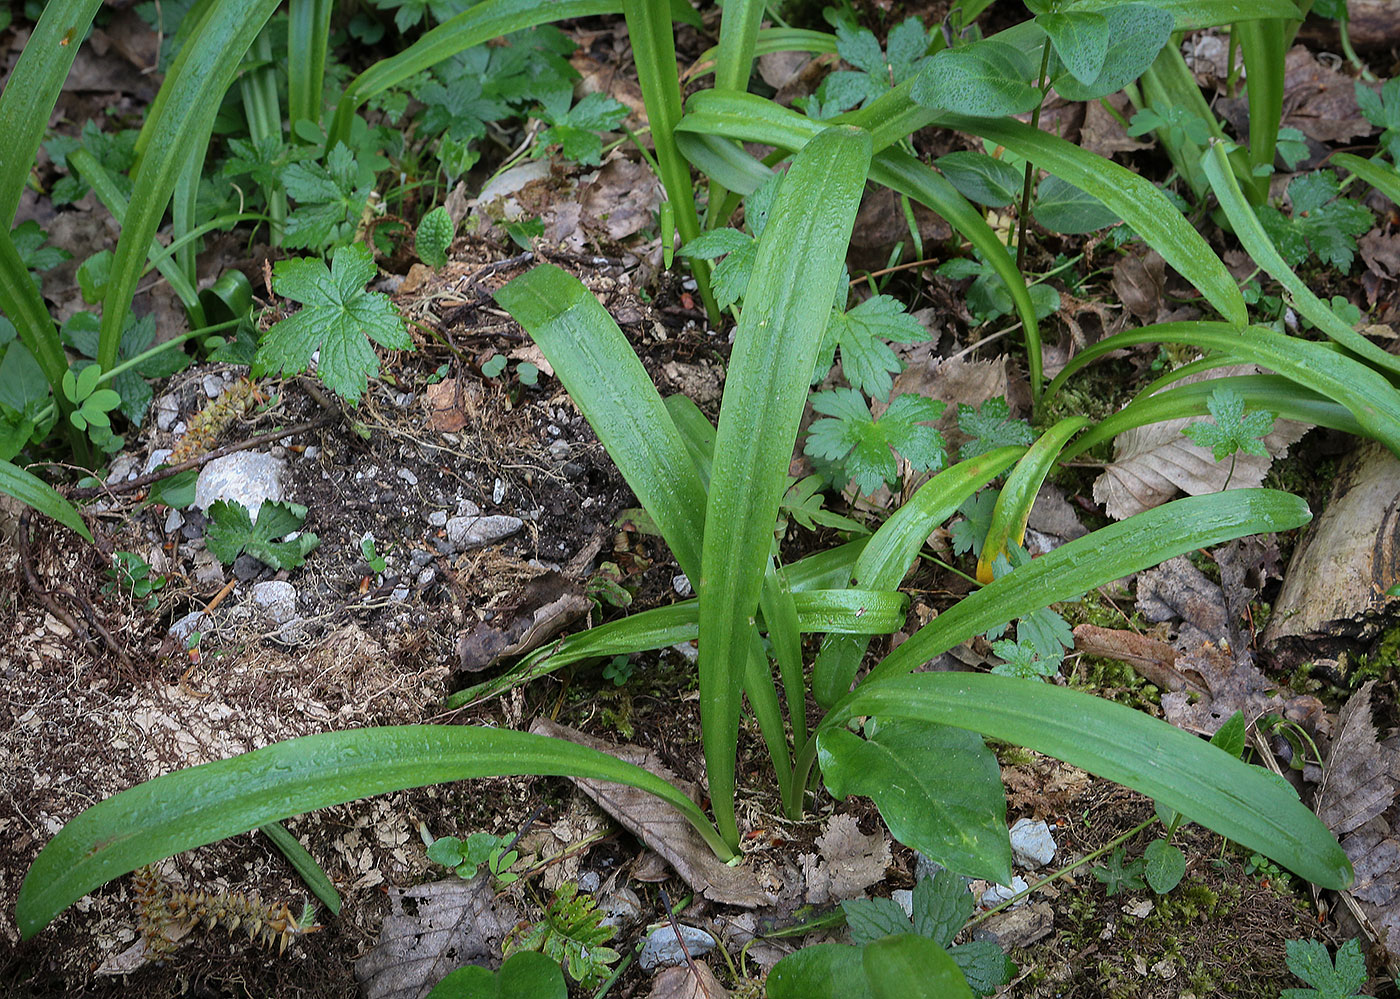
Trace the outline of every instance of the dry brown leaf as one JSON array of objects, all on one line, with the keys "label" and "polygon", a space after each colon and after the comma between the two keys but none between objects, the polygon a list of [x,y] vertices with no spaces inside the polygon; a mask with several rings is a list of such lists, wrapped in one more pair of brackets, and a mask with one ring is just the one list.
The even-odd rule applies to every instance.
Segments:
[{"label": "dry brown leaf", "polygon": [[892,858],[888,839],[881,830],[870,836],[860,833],[855,817],[842,814],[831,817],[825,832],[814,841],[821,854],[802,854],[800,859],[807,884],[807,901],[816,904],[855,897],[883,878]]},{"label": "dry brown leaf", "polygon": [[476,413],[476,397],[479,391],[476,385],[463,379],[451,378],[429,385],[424,392],[428,411],[427,428],[431,430],[450,432],[459,431],[468,425]]},{"label": "dry brown leaf", "polygon": [[621,240],[633,235],[650,225],[659,204],[659,186],[655,176],[645,164],[632,161],[622,156],[616,156],[603,165],[591,182],[580,186],[578,198],[585,212],[602,221],[609,237],[614,240]]},{"label": "dry brown leaf", "polygon": [[1127,630],[1108,629],[1086,624],[1074,627],[1075,651],[1102,658],[1108,658],[1126,662],[1139,674],[1163,691],[1189,689],[1201,694],[1206,691],[1175,668],[1179,653],[1171,644]]},{"label": "dry brown leaf", "polygon": [[1137,576],[1136,607],[1149,622],[1156,623],[1178,619],[1182,621],[1175,644],[1178,649],[1195,649],[1205,642],[1216,642],[1229,635],[1231,624],[1221,589],[1184,556],[1179,556]]},{"label": "dry brown leaf", "polygon": [[1345,142],[1373,133],[1375,127],[1364,118],[1356,101],[1353,78],[1321,63],[1307,47],[1297,44],[1286,54],[1282,125],[1299,129],[1308,137],[1322,143]]},{"label": "dry brown leaf", "polygon": [[656,976],[648,999],[728,999],[729,995],[704,962],[694,962],[693,968],[684,966],[668,968]]},{"label": "dry brown leaf", "polygon": [[1371,698],[1375,682],[1371,679],[1353,694],[1338,715],[1336,730],[1317,795],[1316,809],[1320,818],[1336,836],[1342,837],[1380,815],[1393,803],[1400,788],[1400,755],[1378,743],[1371,717]]},{"label": "dry brown leaf", "polygon": [[[1097,101],[1085,103],[1085,118],[1081,131],[1080,146],[1105,158],[1112,158],[1114,153],[1133,151],[1149,147],[1150,143],[1129,136],[1121,122]],[[1129,103],[1121,93],[1108,98],[1110,104],[1121,113],[1127,109]]]},{"label": "dry brown leaf", "polygon": [[1283,696],[1258,669],[1207,643],[1194,652],[1183,654],[1176,659],[1175,668],[1203,686],[1209,695],[1196,698],[1187,689],[1162,694],[1161,703],[1166,719],[1174,725],[1201,735],[1212,736],[1237,711],[1242,711],[1248,725],[1267,714],[1279,714],[1313,734],[1326,732],[1326,715],[1324,705],[1313,695]]},{"label": "dry brown leaf", "polygon": [[556,571],[550,571],[528,581],[492,618],[461,633],[457,645],[459,668],[465,671],[479,671],[497,663],[502,657],[524,654],[537,648],[591,609],[593,603],[585,596],[581,582]]},{"label": "dry brown leaf", "polygon": [[[1160,505],[1180,491],[1193,495],[1222,491],[1228,481],[1229,489],[1260,486],[1273,458],[1282,456],[1309,429],[1303,424],[1277,419],[1272,432],[1263,440],[1270,456],[1235,455],[1232,474],[1231,459],[1216,462],[1210,450],[1193,444],[1181,431],[1192,422],[1202,422],[1194,417],[1156,423],[1121,433],[1114,441],[1114,460],[1093,484],[1094,499],[1104,505],[1106,513],[1114,519],[1123,519]],[[1197,377],[1182,379],[1180,384],[1237,374],[1255,373],[1258,369],[1253,365],[1222,368]]]},{"label": "dry brown leaf", "polygon": [[1154,322],[1161,309],[1165,285],[1165,261],[1155,250],[1145,248],[1122,257],[1114,264],[1112,286],[1125,307],[1136,317],[1145,322]]},{"label": "dry brown leaf", "polygon": [[[667,860],[687,884],[710,900],[745,907],[756,907],[774,902],[774,896],[760,888],[751,866],[731,867],[718,859],[696,830],[676,809],[647,792],[612,782],[581,778],[571,778],[580,789],[649,847]],[[649,751],[637,746],[611,744],[545,719],[537,719],[531,726],[532,732],[570,741],[593,748],[642,767],[673,784],[694,798],[693,788],[670,771]]]},{"label": "dry brown leaf", "polygon": [[391,914],[385,918],[378,942],[354,964],[363,999],[421,999],[449,972],[465,964],[498,960],[503,938],[519,919],[519,913],[507,900],[497,898],[485,872],[468,882],[455,878],[416,886],[405,890],[389,888]]},{"label": "dry brown leaf", "polygon": [[1005,910],[987,919],[973,931],[973,939],[992,941],[1005,950],[1026,947],[1049,934],[1054,929],[1054,910],[1049,902],[1039,901]]}]

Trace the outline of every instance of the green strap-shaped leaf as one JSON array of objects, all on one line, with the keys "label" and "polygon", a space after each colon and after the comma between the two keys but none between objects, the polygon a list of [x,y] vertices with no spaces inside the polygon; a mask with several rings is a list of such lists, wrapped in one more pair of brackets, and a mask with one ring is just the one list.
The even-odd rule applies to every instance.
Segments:
[{"label": "green strap-shaped leaf", "polygon": [[1134,516],[1063,545],[970,594],[912,636],[877,665],[858,689],[877,679],[907,673],[971,637],[1054,602],[1070,599],[1085,591],[1192,550],[1248,535],[1292,530],[1305,524],[1312,517],[1303,499],[1272,489],[1242,489],[1181,499]]},{"label": "green strap-shaped leaf", "polygon": [[1154,325],[1108,337],[1077,355],[1047,388],[1047,398],[1052,398],[1064,380],[1109,351],[1143,343],[1182,343],[1231,356],[1241,361],[1259,364],[1345,407],[1368,435],[1400,454],[1400,398],[1388,380],[1366,365],[1340,352],[1335,346],[1283,335],[1261,326],[1238,330],[1220,323],[1192,322]]},{"label": "green strap-shaped leaf", "polygon": [[[760,28],[755,36],[751,58],[783,52],[836,53],[837,38],[833,33],[799,28]],[[719,62],[720,46],[713,46],[703,52],[697,60],[690,78],[696,78],[716,72]]]},{"label": "green strap-shaped leaf", "polygon": [[391,791],[484,776],[557,775],[611,780],[647,791],[675,806],[723,858],[732,855],[697,806],[676,788],[643,769],[587,747],[524,732],[467,726],[420,725],[373,728],[321,734],[284,741],[253,752],[166,774],[99,802],[69,821],[39,853],[21,885],[15,914],[23,938],[32,937],[59,913],[93,889],[140,866],[298,814]]},{"label": "green strap-shaped leaf", "polygon": [[340,896],[333,883],[323,869],[301,843],[279,822],[272,822],[258,828],[269,838],[302,878],[308,887],[333,915],[339,914],[342,904]]},{"label": "green strap-shaped leaf", "polygon": [[1204,740],[1127,707],[1072,690],[987,674],[927,673],[866,682],[822,722],[822,729],[837,728],[853,717],[911,718],[968,729],[1051,755],[1145,794],[1248,849],[1259,851],[1320,886],[1341,890],[1352,882],[1351,864],[1328,830],[1298,799],[1292,787],[1262,769],[1248,766]]},{"label": "green strap-shaped leaf", "polygon": [[652,516],[685,573],[693,580],[700,579],[700,556],[706,498],[697,470],[659,395],[623,333],[595,297],[580,281],[556,266],[544,264],[509,282],[496,293],[496,299],[535,340],[642,504]]},{"label": "green strap-shaped leaf", "polygon": [[138,138],[139,160],[133,176],[133,195],[112,260],[107,293],[103,304],[102,329],[97,361],[105,372],[115,364],[122,330],[153,239],[194,143],[208,128],[210,108],[217,107],[238,69],[242,58],[278,4],[278,0],[225,0],[209,4],[199,26],[185,43],[170,70]]},{"label": "green strap-shaped leaf", "polygon": [[55,104],[101,0],[49,0],[43,10],[0,95],[0,166],[0,231],[8,233]]},{"label": "green strap-shaped leaf", "polygon": [[335,5],[331,0],[290,0],[288,7],[288,90],[289,122],[294,128],[298,121],[305,119],[320,125],[323,94],[323,84],[331,15]]},{"label": "green strap-shaped leaf", "polygon": [[8,461],[0,461],[0,493],[6,494],[77,532],[87,541],[92,542],[93,538],[77,510],[50,486],[32,474]]},{"label": "green strap-shaped leaf", "polygon": [[[853,581],[869,589],[893,591],[899,586],[931,532],[955,513],[961,503],[1001,473],[1026,451],[1023,447],[1003,447],[966,460],[935,475],[881,525],[867,543],[855,565]],[[822,708],[829,708],[849,692],[869,642],[860,638],[833,635],[824,642],[813,667],[813,695]]]},{"label": "green strap-shaped leaf", "polygon": [[1167,199],[1155,185],[1135,173],[1064,140],[1014,120],[947,116],[946,123],[951,127],[990,139],[1095,197],[1126,222],[1175,269],[1197,288],[1225,319],[1241,327],[1248,321],[1244,299],[1225,265],[1186,218]]},{"label": "green strap-shaped leaf", "polygon": [[1276,417],[1316,426],[1322,426],[1359,436],[1366,436],[1365,430],[1344,407],[1281,376],[1275,375],[1244,375],[1211,379],[1163,390],[1150,395],[1141,395],[1119,411],[1094,426],[1064,451],[1063,460],[1069,461],[1096,445],[1130,429],[1169,420],[1208,415],[1207,400],[1212,392],[1224,388],[1237,392],[1250,410],[1260,409],[1273,413]]},{"label": "green strap-shaped leaf", "polygon": [[978,582],[989,583],[994,579],[993,567],[998,555],[1008,554],[1012,544],[1019,545],[1023,542],[1027,521],[1041,485],[1071,437],[1090,422],[1086,417],[1069,417],[1059,421],[1033,444],[1008,477],[998,496],[976,569]]},{"label": "green strap-shaped leaf", "polygon": [[1342,319],[1307,286],[1287,264],[1265,232],[1253,210],[1246,201],[1230,168],[1224,145],[1218,141],[1213,143],[1202,158],[1202,166],[1220,205],[1236,235],[1254,262],[1287,290],[1299,312],[1336,342],[1369,362],[1394,373],[1400,373],[1400,359],[1367,340]]},{"label": "green strap-shaped leaf", "polygon": [[805,744],[807,737],[806,708],[806,689],[798,614],[794,596],[781,568],[770,558],[766,571],[760,598],[760,606],[775,658],[778,664],[789,715],[792,723],[794,743],[798,746]]},{"label": "green strap-shaped leaf", "polygon": [[1351,172],[1373,187],[1395,204],[1400,206],[1400,173],[1390,166],[1347,153],[1337,153],[1332,155],[1331,162]]},{"label": "green strap-shaped leaf", "polygon": [[420,72],[462,51],[514,32],[557,20],[619,13],[623,10],[622,0],[484,0],[425,33],[410,47],[389,58],[380,60],[351,81],[337,105],[327,139],[327,149],[333,148],[337,142],[348,142],[353,115],[364,102]]},{"label": "green strap-shaped leaf", "polygon": [[777,515],[809,383],[836,289],[870,161],[869,134],[851,127],[834,127],[819,134],[798,154],[782,184],[760,243],[730,363],[718,426],[706,522],[723,525],[723,529],[705,533],[698,591],[700,595],[700,696],[707,771],[717,819],[728,843],[737,844],[733,799],[740,688],[739,682]]},{"label": "green strap-shaped leaf", "polygon": [[666,397],[664,405],[682,438],[696,467],[703,488],[708,489],[712,463],[715,432],[714,426],[693,401],[682,393]]}]

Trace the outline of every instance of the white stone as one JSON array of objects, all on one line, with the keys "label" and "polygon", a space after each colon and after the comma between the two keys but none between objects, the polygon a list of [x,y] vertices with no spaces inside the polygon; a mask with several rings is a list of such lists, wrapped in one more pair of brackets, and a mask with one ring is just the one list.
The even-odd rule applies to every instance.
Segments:
[{"label": "white stone", "polygon": [[490,515],[471,517],[454,517],[447,521],[446,528],[450,542],[457,550],[462,551],[492,543],[514,534],[522,527],[523,521],[516,517],[505,515]]},{"label": "white stone", "polygon": [[173,452],[170,448],[161,448],[153,451],[145,462],[143,474],[149,474],[154,471],[160,465],[166,462]]},{"label": "white stone", "polygon": [[[1028,888],[1027,882],[1019,876],[1013,876],[1010,887],[994,884],[981,894],[980,901],[984,907],[991,908],[1000,905]],[[1025,904],[1030,896],[1024,896],[1013,903],[1013,907]]]},{"label": "white stone", "polygon": [[296,617],[297,593],[295,586],[289,582],[278,580],[270,580],[253,584],[250,593],[250,601],[271,624],[284,625]]},{"label": "white stone", "polygon": [[456,512],[456,516],[463,517],[474,517],[480,515],[481,511],[478,505],[469,499],[459,499]]},{"label": "white stone", "polygon": [[418,478],[411,470],[404,468],[397,471],[398,477],[409,485],[414,486],[418,484]]},{"label": "white stone", "polygon": [[185,521],[182,513],[176,509],[171,509],[167,514],[164,525],[164,529],[167,534],[172,533],[182,527]]},{"label": "white stone", "polygon": [[1021,818],[1010,828],[1010,841],[1014,859],[1020,866],[1034,868],[1050,863],[1056,854],[1057,846],[1045,821]]},{"label": "white stone", "polygon": [[197,479],[194,506],[205,512],[217,500],[223,499],[237,502],[248,509],[250,516],[255,522],[263,501],[281,501],[285,499],[282,481],[284,465],[269,454],[255,451],[242,451],[214,459],[204,466]]},{"label": "white stone", "polygon": [[434,527],[442,527],[446,525],[448,518],[445,510],[435,510],[428,514],[428,523]]},{"label": "white stone", "polygon": [[[686,963],[686,955],[695,958],[709,952],[715,945],[713,937],[705,930],[683,924],[676,924],[675,929],[669,923],[652,931],[649,935],[639,958],[640,967],[645,971],[652,971],[659,967],[678,966]],[[680,942],[684,941],[684,951]],[[678,940],[677,931],[681,934]]]},{"label": "white stone", "polygon": [[219,375],[209,374],[202,379],[202,386],[207,397],[211,399],[217,398],[222,392],[225,386],[225,382]]},{"label": "white stone", "polygon": [[169,635],[182,643],[187,641],[191,634],[208,626],[208,617],[203,611],[197,610],[185,615],[173,623],[168,630]]},{"label": "white stone", "polygon": [[891,891],[891,899],[897,903],[909,918],[913,919],[913,911],[912,890],[904,889]]},{"label": "white stone", "polygon": [[178,402],[174,394],[170,393],[159,397],[154,406],[157,428],[163,432],[171,430],[178,416],[179,411]]},{"label": "white stone", "polygon": [[114,459],[110,467],[110,471],[105,482],[109,484],[114,484],[135,476],[137,460],[134,455],[123,454]]},{"label": "white stone", "polygon": [[675,593],[679,596],[684,598],[689,597],[693,594],[693,588],[687,576],[682,573],[673,577],[672,586]]},{"label": "white stone", "polygon": [[507,487],[504,481],[498,478],[494,480],[492,498],[493,503],[497,505],[501,504],[505,497],[507,491]]}]

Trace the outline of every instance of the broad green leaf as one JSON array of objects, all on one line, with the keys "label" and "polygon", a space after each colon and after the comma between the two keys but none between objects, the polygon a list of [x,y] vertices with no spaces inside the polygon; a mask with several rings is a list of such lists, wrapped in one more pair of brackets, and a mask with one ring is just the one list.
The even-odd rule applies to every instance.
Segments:
[{"label": "broad green leaf", "polygon": [[445,266],[447,259],[446,252],[455,236],[455,226],[445,206],[438,206],[425,214],[419,223],[415,236],[415,250],[422,261],[432,267],[439,268]]},{"label": "broad green leaf", "polygon": [[866,681],[907,673],[967,639],[1051,603],[1072,598],[1090,589],[1190,551],[1251,534],[1290,530],[1307,523],[1311,516],[1303,499],[1270,489],[1242,489],[1181,499],[1113,524],[1063,545],[970,594],[912,636],[873,669]]},{"label": "broad green leaf", "polygon": [[272,822],[259,827],[259,831],[269,838],[301,877],[305,884],[333,915],[338,915],[342,907],[342,901],[330,878],[297,838],[290,833],[280,822]]},{"label": "broad green leaf", "polygon": [[8,461],[0,461],[0,493],[4,493],[73,530],[89,542],[93,541],[92,535],[75,508],[50,486],[32,474]]},{"label": "broad green leaf", "polygon": [[910,932],[911,921],[899,903],[889,898],[876,897],[869,899],[853,899],[840,902],[853,943],[862,946],[884,937]]},{"label": "broad green leaf", "polygon": [[768,999],[873,999],[873,993],[862,961],[863,947],[827,943],[805,947],[782,959],[774,966],[765,983]]},{"label": "broad green leaf", "polygon": [[[1245,22],[1276,19],[1301,20],[1303,14],[1296,5],[1288,0],[1153,0],[1151,6],[1167,12],[1173,17],[1173,31],[1186,31]],[[1081,10],[1099,10],[1107,13],[1120,4],[1122,0],[1076,0],[1075,8]]]},{"label": "broad green leaf", "polygon": [[992,207],[1001,207],[1011,204],[1021,193],[1023,177],[1021,172],[1002,160],[983,153],[968,151],[958,151],[939,157],[933,163],[965,198]]},{"label": "broad green leaf", "polygon": [[[823,731],[843,726],[852,716],[871,715],[884,719],[911,718],[964,728],[1041,752],[1136,790],[1249,849],[1261,852],[1320,886],[1341,889],[1353,882],[1351,864],[1326,827],[1299,801],[1293,789],[1262,769],[1248,766],[1208,742],[1130,708],[1069,689],[996,676],[965,673],[924,673],[865,682],[822,722]],[[1078,586],[1093,585],[1082,574]]]},{"label": "broad green leaf", "polygon": [[28,180],[55,104],[99,6],[101,0],[53,0],[46,4],[0,94],[0,134],[6,138],[0,145],[0,229],[9,230],[25,186]]},{"label": "broad green leaf", "polygon": [[975,733],[943,726],[883,721],[874,735],[864,740],[843,728],[826,728],[819,736],[818,757],[824,783],[836,798],[858,793],[872,798],[895,839],[955,872],[1007,884],[1011,878],[1011,852],[1006,823],[1005,799],[996,758]]},{"label": "broad green leaf", "polygon": [[1248,726],[1245,720],[1243,711],[1237,710],[1216,732],[1210,739],[1212,743],[1236,758],[1241,758],[1246,747]]},{"label": "broad green leaf", "polygon": [[1026,81],[1032,76],[1033,68],[1025,53],[1002,42],[985,40],[954,49],[946,49],[930,59],[916,78],[910,93],[914,101],[925,107],[981,118],[993,118],[1030,111],[1040,102],[1040,92]]},{"label": "broad green leaf", "polygon": [[559,963],[537,951],[521,951],[510,955],[495,974],[485,967],[470,965],[451,971],[429,993],[427,999],[567,999],[568,989]]},{"label": "broad green leaf", "polygon": [[931,940],[911,933],[883,939],[865,947],[862,959],[874,999],[972,999],[972,993],[962,972],[947,951]]},{"label": "broad green leaf", "polygon": [[755,611],[809,381],[839,279],[870,159],[869,134],[847,126],[820,132],[793,160],[764,231],[730,362],[718,427],[705,522],[725,525],[724,531],[705,531],[698,590],[700,594],[700,698],[707,771],[717,818],[727,842],[737,843],[733,796],[742,666],[751,634],[749,622]]},{"label": "broad green leaf", "polygon": [[140,866],[295,815],[392,791],[485,776],[542,775],[580,776],[620,782],[650,792],[676,807],[723,857],[730,854],[696,805],[680,791],[643,769],[579,745],[522,732],[470,726],[415,725],[326,733],[284,741],[253,752],[166,774],[99,802],[67,822],[34,860],[20,888],[15,915],[23,938],[31,938],[59,913],[93,889]]},{"label": "broad green leaf", "polygon": [[389,349],[411,350],[413,345],[390,299],[384,294],[364,290],[377,271],[370,250],[360,243],[335,249],[329,271],[320,259],[304,258],[279,261],[274,268],[273,290],[303,306],[298,312],[274,325],[263,335],[257,354],[258,363],[270,371],[291,375],[308,369],[313,353],[320,350],[316,371],[320,380],[348,401],[357,402],[367,386],[368,378],[378,374],[379,363],[367,337]]},{"label": "broad green leaf", "polygon": [[1201,235],[1154,184],[1131,171],[1054,136],[1017,121],[977,117],[949,116],[949,126],[992,140],[1099,200],[1128,224],[1219,311],[1229,321],[1241,326],[1247,322],[1246,305],[1233,277]]},{"label": "broad green leaf", "polygon": [[1083,82],[1071,76],[1057,80],[1054,88],[1061,96],[1074,101],[1092,100],[1117,92],[1132,83],[1149,68],[1170,38],[1173,26],[1172,15],[1160,6],[1142,3],[1119,3],[1101,12],[1107,23],[1109,36],[1108,46],[1101,70],[1093,80]]},{"label": "broad green leaf", "polygon": [[1107,18],[1101,13],[1072,10],[1052,11],[1036,15],[1035,22],[1045,30],[1058,57],[1076,80],[1085,85],[1091,84],[1097,79],[1104,67],[1109,48],[1110,28]]},{"label": "broad green leaf", "polygon": [[705,520],[705,491],[686,447],[650,379],[627,340],[593,294],[575,278],[553,265],[542,265],[508,283],[496,293],[497,300],[535,340],[632,489],[657,524],[683,571],[693,580],[700,580],[700,552]]},{"label": "broad green leaf", "polygon": [[1036,221],[1051,231],[1064,234],[1083,234],[1120,222],[1119,217],[1096,198],[1060,178],[1052,176],[1042,181],[1038,187],[1032,210]]},{"label": "broad green leaf", "polygon": [[1151,842],[1144,852],[1145,867],[1144,875],[1149,886],[1158,894],[1167,894],[1179,884],[1186,868],[1186,858],[1180,849],[1164,839],[1156,839]]}]

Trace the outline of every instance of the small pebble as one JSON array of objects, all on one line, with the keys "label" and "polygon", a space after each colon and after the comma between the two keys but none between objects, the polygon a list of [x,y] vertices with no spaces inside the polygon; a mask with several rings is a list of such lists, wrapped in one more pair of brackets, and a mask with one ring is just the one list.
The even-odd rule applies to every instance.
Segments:
[{"label": "small pebble", "polygon": [[440,510],[434,510],[428,514],[428,523],[434,527],[442,527],[446,525],[448,519],[446,511]]},{"label": "small pebble", "polygon": [[416,567],[421,568],[427,566],[433,561],[433,557],[432,553],[424,549],[414,549],[410,555],[410,561]]},{"label": "small pebble", "polygon": [[579,873],[577,879],[577,883],[579,890],[587,893],[592,893],[597,891],[601,883],[600,877],[596,872],[590,871],[584,871]]},{"label": "small pebble", "polygon": [[417,577],[416,582],[417,586],[421,589],[425,589],[435,581],[436,577],[436,568],[429,567],[422,570]]},{"label": "small pebble", "polygon": [[205,376],[202,380],[202,386],[206,396],[210,399],[214,399],[220,395],[224,389],[225,383],[223,379],[219,375],[211,374]]},{"label": "small pebble", "polygon": [[912,890],[904,889],[891,891],[891,899],[897,903],[909,918],[913,919],[913,911]]},{"label": "small pebble", "polygon": [[418,478],[413,472],[406,468],[397,471],[398,477],[409,485],[414,486],[418,484]]},{"label": "small pebble", "polygon": [[687,576],[682,573],[673,577],[672,586],[675,593],[679,596],[684,598],[689,597],[693,594],[693,588]]},{"label": "small pebble", "polygon": [[[981,904],[988,909],[1001,904],[1016,895],[1026,890],[1028,886],[1027,882],[1019,876],[1013,876],[1010,887],[995,884],[988,888],[980,897]],[[1013,906],[1024,905],[1028,899],[1028,895],[1019,899]]]},{"label": "small pebble", "polygon": [[492,499],[493,503],[499,506],[505,497],[507,489],[505,482],[499,478],[496,478],[493,487]]},{"label": "small pebble", "polygon": [[391,601],[398,603],[404,602],[408,599],[410,591],[407,586],[401,586],[394,588],[391,594]]},{"label": "small pebble", "polygon": [[478,516],[481,512],[480,506],[468,499],[460,499],[456,511],[456,516],[463,517],[473,517]]},{"label": "small pebble", "polygon": [[182,513],[176,509],[170,509],[167,515],[164,524],[164,529],[165,533],[169,534],[173,533],[177,530],[185,523],[185,519]]},{"label": "small pebble", "polygon": [[[696,958],[708,953],[715,945],[713,937],[704,930],[684,924],[676,924],[675,929],[669,923],[652,931],[648,936],[639,959],[639,964],[643,971],[652,971],[659,967],[678,966],[686,963],[687,957]],[[686,945],[682,950],[681,941]]]},{"label": "small pebble", "polygon": [[548,453],[551,458],[556,461],[563,461],[567,459],[570,453],[570,448],[568,443],[564,441],[555,441],[548,447]]},{"label": "small pebble", "polygon": [[143,470],[143,474],[149,474],[155,470],[159,465],[167,461],[173,451],[167,448],[153,450],[145,463]]},{"label": "small pebble", "polygon": [[274,624],[281,625],[287,624],[296,616],[297,594],[295,586],[290,582],[278,580],[267,580],[253,585],[250,592],[250,601],[261,613],[265,619]]},{"label": "small pebble", "polygon": [[447,521],[446,528],[450,542],[459,552],[492,543],[509,536],[520,530],[524,522],[519,518],[506,515],[492,515],[472,517],[454,517]]},{"label": "small pebble", "polygon": [[579,463],[571,461],[566,461],[561,466],[560,471],[567,479],[574,480],[581,478],[586,471],[583,465]]},{"label": "small pebble", "polygon": [[114,459],[110,467],[110,472],[105,481],[109,484],[114,484],[135,476],[136,472],[137,460],[135,456],[123,454]]},{"label": "small pebble", "polygon": [[154,409],[157,428],[163,432],[170,431],[175,422],[179,411],[178,402],[174,394],[170,393],[162,396],[155,402]]},{"label": "small pebble", "polygon": [[1032,820],[1028,818],[1021,818],[1010,828],[1010,842],[1015,861],[1023,867],[1036,868],[1049,863],[1054,859],[1057,847],[1047,823],[1042,820]]},{"label": "small pebble", "polygon": [[321,450],[318,445],[307,445],[302,454],[302,459],[313,459],[320,455]]},{"label": "small pebble", "polygon": [[209,623],[206,614],[202,611],[196,610],[188,613],[173,623],[167,631],[170,636],[181,642],[186,642],[192,633],[201,630],[207,627]]},{"label": "small pebble", "polygon": [[282,483],[284,464],[267,453],[252,451],[242,451],[214,459],[202,468],[196,481],[194,505],[204,512],[216,501],[223,499],[237,502],[248,509],[250,517],[255,521],[264,501],[280,501],[286,498]]},{"label": "small pebble", "polygon": [[238,555],[231,568],[236,578],[243,582],[248,582],[263,574],[266,567],[260,560],[249,554]]}]

